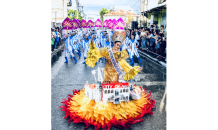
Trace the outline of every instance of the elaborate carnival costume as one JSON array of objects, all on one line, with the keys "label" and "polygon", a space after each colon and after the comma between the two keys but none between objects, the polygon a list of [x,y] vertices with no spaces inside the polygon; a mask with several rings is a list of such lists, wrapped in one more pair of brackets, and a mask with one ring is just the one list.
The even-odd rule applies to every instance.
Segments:
[{"label": "elaborate carnival costume", "polygon": [[134,53],[136,55],[139,61],[139,63],[141,63],[141,59],[138,53],[136,46],[137,45],[139,44],[137,40],[133,39],[130,39],[126,42],[128,42],[130,47],[131,47],[130,54],[131,63],[129,64],[134,64],[133,57]]},{"label": "elaborate carnival costume", "polygon": [[[84,52],[83,51],[84,60],[86,60],[88,51],[89,51],[89,46],[90,40],[88,39],[83,38],[85,39],[82,41],[82,45]],[[82,63],[85,64],[85,61]],[[88,37],[87,34],[86,36]]]},{"label": "elaborate carnival costume", "polygon": [[[63,101],[64,106],[60,106],[65,113],[65,118],[69,117],[69,122],[73,121],[73,123],[85,123],[86,125],[85,130],[91,125],[95,126],[95,130],[101,128],[109,130],[113,126],[124,129],[131,128],[129,124],[134,124],[143,121],[142,117],[146,114],[154,114],[150,111],[156,102],[150,98],[151,94],[147,94],[142,88],[134,84],[126,82],[118,82],[118,79],[128,80],[132,79],[137,75],[139,66],[131,67],[125,60],[128,56],[126,50],[114,52],[108,48],[101,48],[98,50],[95,45],[93,39],[89,45],[89,51],[87,54],[86,64],[94,68],[96,61],[101,57],[105,57],[108,61],[105,66],[104,73],[104,81],[100,79],[100,83],[89,85],[87,82],[82,90],[73,90],[73,95],[68,95],[68,99]],[[114,32],[112,38],[114,42],[122,42],[126,37],[122,27],[118,27],[118,31]],[[124,75],[121,69],[122,69],[125,73]]]},{"label": "elaborate carnival costume", "polygon": [[[79,43],[77,34],[76,33],[72,33],[75,34],[71,37],[71,41],[72,51],[74,55],[74,50],[78,55],[80,60],[81,55],[79,47]],[[76,59],[75,60],[76,62]]]},{"label": "elaborate carnival costume", "polygon": [[66,37],[65,40],[65,60],[67,60],[63,63],[68,63],[67,57],[67,53],[71,54],[70,55],[70,58],[74,57],[72,58],[74,58],[76,64],[77,61],[75,59],[76,59],[73,53],[72,52],[72,48],[70,44],[70,36],[69,38],[67,34],[64,36]]}]

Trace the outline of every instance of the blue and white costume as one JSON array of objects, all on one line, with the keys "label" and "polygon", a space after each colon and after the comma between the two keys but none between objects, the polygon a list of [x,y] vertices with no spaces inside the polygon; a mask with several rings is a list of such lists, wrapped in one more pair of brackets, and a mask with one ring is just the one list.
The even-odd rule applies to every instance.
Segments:
[{"label": "blue and white costume", "polygon": [[105,43],[107,38],[106,35],[104,36],[102,36],[101,41],[101,45],[102,47],[106,47],[106,43]]},{"label": "blue and white costume", "polygon": [[131,49],[129,47],[129,42],[128,44],[129,39],[128,35],[124,41],[123,41],[121,49],[124,50],[125,50],[125,48],[130,55]]},{"label": "blue and white costume", "polygon": [[138,54],[136,46],[139,44],[137,40],[133,39],[129,39],[128,41],[129,45],[131,48],[130,55],[131,63],[129,64],[133,64],[134,63],[133,58],[134,53],[135,54],[139,60],[139,63],[141,63],[141,60],[139,54]]},{"label": "blue and white costume", "polygon": [[[89,51],[89,46],[90,40],[88,39],[86,40],[85,38],[82,42],[82,45],[84,50],[83,54],[84,58],[84,61],[86,58],[87,56],[87,52]],[[83,63],[85,64],[85,61]]]},{"label": "blue and white costume", "polygon": [[110,49],[112,49],[112,42],[108,41],[110,42],[105,41],[105,46],[109,48]]},{"label": "blue and white costume", "polygon": [[66,37],[68,38],[65,38],[65,60],[67,60],[63,63],[67,63],[68,62],[67,57],[67,53],[70,53],[70,58],[72,58],[73,57],[75,61],[76,64],[77,62],[77,61],[73,53],[72,52],[72,48],[70,44],[70,37]]},{"label": "blue and white costume", "polygon": [[96,38],[93,39],[96,47],[97,48],[99,49],[100,48],[99,44],[99,40]]}]

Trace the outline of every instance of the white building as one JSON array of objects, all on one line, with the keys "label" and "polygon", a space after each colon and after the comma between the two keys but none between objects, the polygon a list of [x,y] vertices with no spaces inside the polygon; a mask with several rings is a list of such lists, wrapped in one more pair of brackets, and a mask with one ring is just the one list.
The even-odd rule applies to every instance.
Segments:
[{"label": "white building", "polygon": [[[131,16],[133,19],[133,21],[138,21],[139,15],[137,15],[137,14],[126,11],[119,9],[114,9],[116,10],[109,13],[103,15],[105,21],[107,18],[107,20],[112,19],[113,20],[114,19],[119,20],[117,19],[121,18],[125,21],[128,17],[129,16]],[[128,26],[130,26],[131,22],[130,21]]]},{"label": "white building", "polygon": [[62,26],[62,23],[67,16],[68,16],[67,11],[67,4],[69,4],[69,0],[51,0],[51,28],[53,28],[56,23],[56,27],[58,27]]}]

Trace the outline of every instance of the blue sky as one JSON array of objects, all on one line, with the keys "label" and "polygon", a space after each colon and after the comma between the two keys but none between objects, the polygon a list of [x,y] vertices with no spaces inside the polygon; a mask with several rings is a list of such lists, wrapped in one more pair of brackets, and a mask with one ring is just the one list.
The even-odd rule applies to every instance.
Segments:
[{"label": "blue sky", "polygon": [[[140,0],[79,0],[79,3],[83,6],[84,12],[86,15],[91,14],[97,14],[95,15],[88,15],[91,16],[100,17],[99,13],[99,12],[101,9],[102,8],[110,9],[112,5],[113,7],[114,5],[123,6],[128,6],[126,5],[132,6],[130,7],[138,10],[137,12],[139,15],[140,4]],[[76,9],[76,1],[74,0],[72,0],[72,6],[67,8],[71,9]],[[98,14],[99,16],[97,16]]]}]

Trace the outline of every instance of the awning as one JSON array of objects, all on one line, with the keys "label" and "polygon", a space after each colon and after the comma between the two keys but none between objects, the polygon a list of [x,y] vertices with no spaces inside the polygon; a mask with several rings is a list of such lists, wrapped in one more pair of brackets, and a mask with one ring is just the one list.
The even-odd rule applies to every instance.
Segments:
[{"label": "awning", "polygon": [[167,2],[162,2],[164,3],[159,4],[155,7],[150,9],[147,11],[141,12],[142,15],[147,16],[147,13],[151,13],[155,11],[158,11],[162,9],[166,9],[167,5]]}]

